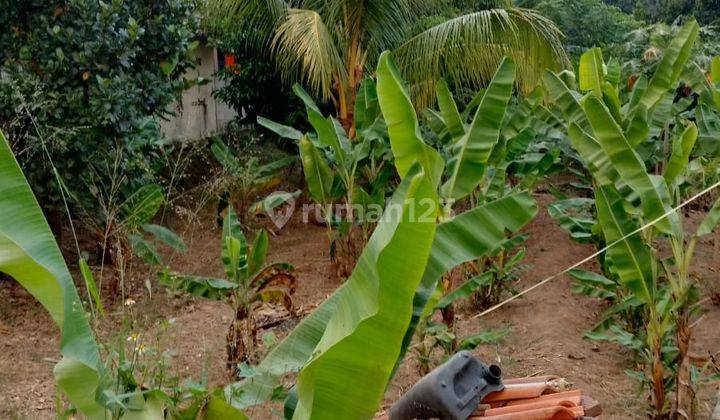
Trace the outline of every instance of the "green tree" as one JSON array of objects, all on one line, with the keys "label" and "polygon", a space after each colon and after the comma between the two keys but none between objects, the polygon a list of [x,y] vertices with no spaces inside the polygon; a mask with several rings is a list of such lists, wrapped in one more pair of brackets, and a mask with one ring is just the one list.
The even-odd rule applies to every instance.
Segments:
[{"label": "green tree", "polygon": [[161,2],[74,0],[60,2],[45,0],[19,0],[5,5],[0,12],[0,63],[3,76],[0,80],[0,126],[4,127],[13,148],[38,197],[45,207],[59,201],[59,187],[54,180],[47,156],[51,157],[66,185],[84,206],[95,203],[88,188],[89,176],[100,177],[93,182],[104,182],[117,156],[124,175],[123,190],[125,196],[149,179],[144,175],[152,172],[150,165],[159,142],[157,118],[163,115],[183,86],[182,75],[192,63],[190,55],[196,31],[195,0],[170,0]]},{"label": "green tree", "polygon": [[588,47],[608,45],[622,41],[629,32],[641,26],[640,22],[616,7],[607,5],[601,0],[542,0],[534,7],[537,11],[552,20],[563,32],[566,36],[565,44],[574,52]]},{"label": "green tree", "polygon": [[[552,22],[533,11],[514,7],[510,1],[461,2],[474,4],[473,11],[453,17],[424,30],[416,23],[426,15],[425,2],[414,0],[338,0],[324,1],[312,0],[294,1],[272,0],[210,0],[208,7],[209,25],[218,30],[246,30],[252,34],[251,43],[264,46],[271,50],[278,68],[287,81],[303,81],[313,93],[335,105],[341,122],[348,130],[352,126],[355,98],[358,87],[365,74],[373,69],[381,52],[385,50],[393,50],[401,71],[410,81],[415,99],[421,103],[431,101],[434,95],[434,82],[442,75],[466,84],[474,85],[487,83],[503,57],[510,56],[519,64],[518,85],[524,92],[533,89],[544,68],[559,69],[566,64],[560,32]],[[475,9],[489,6],[493,8]]]}]

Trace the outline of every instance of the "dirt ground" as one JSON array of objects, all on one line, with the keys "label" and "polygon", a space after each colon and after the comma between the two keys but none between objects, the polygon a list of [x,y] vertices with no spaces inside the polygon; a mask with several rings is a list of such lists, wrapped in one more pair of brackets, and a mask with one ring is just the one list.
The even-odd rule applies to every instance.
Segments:
[{"label": "dirt ground", "polygon": [[[563,276],[478,320],[468,309],[458,311],[461,335],[492,327],[509,327],[510,333],[501,344],[480,346],[474,351],[484,362],[500,364],[505,376],[559,375],[603,403],[605,418],[642,418],[643,398],[637,392],[637,383],[623,372],[633,367],[630,353],[619,346],[582,339],[583,333],[593,326],[604,306],[602,301],[570,293],[570,278]],[[154,339],[170,360],[169,370],[178,377],[198,380],[204,377],[215,387],[228,382],[224,366],[226,333],[232,313],[224,304],[171,294],[156,282],[152,271],[138,266],[131,275],[130,295],[136,303],[130,308],[137,329]],[[12,282],[0,281],[0,419],[47,419],[55,417],[56,396],[51,369],[58,358],[58,333],[42,308],[23,290]],[[323,301],[340,283],[331,273],[325,227],[302,224],[295,219],[272,239],[269,261],[295,264],[300,286],[294,298],[296,305],[309,309]],[[517,289],[525,288],[593,253],[592,246],[573,243],[543,209],[553,199],[550,195],[537,194],[543,210],[526,230],[529,234],[526,262],[532,267],[523,273]],[[219,229],[211,216],[180,230],[181,221],[169,222],[185,237],[190,249],[186,255],[174,256],[169,263],[175,271],[200,275],[221,275]],[[706,354],[720,352],[720,308],[706,300],[702,306],[700,320],[694,331],[693,354]],[[714,254],[713,241],[720,241],[720,235],[716,233],[714,238],[704,241],[698,249],[696,269],[710,288],[720,289],[720,267]],[[419,378],[415,361],[411,356],[402,366],[387,392],[384,405],[388,406]],[[126,333],[121,326],[123,307],[118,302],[100,328],[102,339]],[[700,393],[700,411],[707,414],[714,404],[716,384],[704,383]],[[268,418],[276,411],[262,408],[248,412],[252,418]],[[280,325],[275,332],[281,338],[292,325]]]}]

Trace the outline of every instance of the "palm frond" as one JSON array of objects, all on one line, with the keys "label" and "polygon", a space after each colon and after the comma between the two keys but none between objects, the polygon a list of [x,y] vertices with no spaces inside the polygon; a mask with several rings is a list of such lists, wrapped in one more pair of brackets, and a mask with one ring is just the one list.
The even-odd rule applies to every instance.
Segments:
[{"label": "palm frond", "polygon": [[245,34],[249,48],[262,48],[268,45],[277,27],[291,8],[293,2],[282,0],[208,0],[204,8],[204,28],[212,33],[240,32]]},{"label": "palm frond", "polygon": [[286,81],[291,82],[297,80],[303,81],[311,91],[320,95],[325,101],[331,97],[333,84],[337,82],[345,82],[347,74],[340,53],[332,35],[318,12],[307,9],[289,9],[287,15],[278,27],[272,41],[272,49],[279,69]]},{"label": "palm frond", "polygon": [[484,85],[488,83],[503,57],[511,57],[518,65],[517,87],[526,94],[537,85],[545,69],[556,71],[569,65],[562,44],[562,33],[551,21],[531,10],[519,8],[485,10],[460,16],[433,27],[411,38],[394,51],[399,68],[411,84],[412,94],[418,105],[426,105],[434,101],[434,84],[442,75],[457,83],[475,87]]}]

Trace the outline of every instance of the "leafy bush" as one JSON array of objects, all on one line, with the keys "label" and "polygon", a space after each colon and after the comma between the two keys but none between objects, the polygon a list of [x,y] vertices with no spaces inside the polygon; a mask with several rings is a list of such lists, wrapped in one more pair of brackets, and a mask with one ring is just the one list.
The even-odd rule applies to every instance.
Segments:
[{"label": "leafy bush", "polygon": [[196,44],[192,40],[195,33],[194,0],[172,0],[161,2],[102,2],[98,0],[70,0],[61,5],[56,2],[36,0],[10,3],[0,15],[0,24],[5,29],[0,36],[0,58],[3,74],[0,85],[0,125],[7,129],[11,144],[37,195],[46,206],[59,203],[58,183],[50,182],[52,172],[47,156],[51,157],[66,185],[83,205],[94,205],[86,186],[88,168],[121,156],[121,165],[125,178],[121,190],[127,194],[152,177],[153,161],[159,143],[157,117],[166,113],[166,108],[175,98],[183,82],[178,79],[191,64],[190,53]]}]

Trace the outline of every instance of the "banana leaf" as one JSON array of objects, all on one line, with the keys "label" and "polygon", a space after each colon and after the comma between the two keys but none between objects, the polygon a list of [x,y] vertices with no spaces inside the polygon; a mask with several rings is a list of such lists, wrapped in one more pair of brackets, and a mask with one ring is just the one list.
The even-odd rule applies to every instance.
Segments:
[{"label": "banana leaf", "polygon": [[599,98],[603,98],[603,87],[605,75],[604,70],[604,63],[601,48],[595,47],[582,54],[579,63],[579,87],[582,92],[592,91],[594,95]]},{"label": "banana leaf", "polygon": [[594,202],[592,199],[580,198],[572,198],[570,199],[562,200],[549,205],[547,208],[549,215],[556,220],[562,229],[569,233],[571,238],[581,243],[589,241],[592,236],[592,229],[596,222],[592,214],[594,207]]},{"label": "banana leaf", "polygon": [[466,134],[463,121],[457,107],[447,83],[445,80],[441,79],[436,86],[436,92],[438,101],[438,105],[444,122],[449,132],[453,139],[459,139]]},{"label": "banana leaf", "polygon": [[299,84],[295,84],[292,89],[298,97],[303,101],[306,106],[308,120],[317,133],[319,142],[323,145],[331,148],[335,154],[335,160],[338,164],[343,165],[349,148],[349,144],[342,144],[335,127],[332,117],[325,118],[315,103],[309,95]]},{"label": "banana leaf", "polygon": [[[275,390],[281,387],[280,378],[287,373],[298,372],[310,359],[322,337],[331,318],[340,309],[339,302],[352,298],[353,289],[348,288],[349,280],[339,288],[317,308],[309,315],[279,344],[273,349],[259,365],[254,368],[253,375],[246,378],[239,382],[229,385],[225,390],[226,399],[235,407],[242,409],[259,404],[271,398]],[[396,192],[393,201],[394,203],[403,202],[402,197],[407,191],[412,179],[406,178]],[[384,230],[376,230],[376,236]]]},{"label": "banana leaf", "polygon": [[701,237],[712,233],[715,228],[720,222],[720,198],[714,204],[701,223],[696,232],[696,236]]},{"label": "banana leaf", "polygon": [[[622,283],[644,302],[648,304],[654,304],[656,292],[652,251],[644,242],[639,232],[626,238],[621,239],[635,230],[640,226],[625,212],[621,197],[613,186],[607,185],[596,188],[596,205],[599,223],[608,245],[612,245],[607,251],[607,258],[612,264]],[[621,241],[614,245],[615,241]]]},{"label": "banana leaf", "polygon": [[235,282],[238,282],[246,279],[248,262],[247,257],[247,242],[242,230],[242,226],[239,221],[236,214],[232,208],[230,208],[223,222],[221,258],[227,278]]},{"label": "banana leaf", "polygon": [[700,27],[693,18],[683,25],[683,26],[667,48],[663,51],[663,57],[650,81],[640,103],[650,110],[662,97],[668,91],[675,88],[689,58],[696,40],[699,34]]},{"label": "banana leaf", "polygon": [[579,293],[587,296],[605,299],[612,299],[616,298],[618,284],[595,272],[575,269],[568,271],[568,274],[577,281],[572,285],[571,290],[575,293]]},{"label": "banana leaf", "polygon": [[377,72],[377,87],[380,106],[387,125],[396,169],[401,178],[405,177],[415,162],[419,162],[433,185],[438,185],[442,176],[444,164],[443,159],[436,150],[423,142],[417,117],[412,102],[398,71],[391,59],[389,52],[385,52],[380,56]]},{"label": "banana leaf", "polygon": [[[642,160],[629,144],[620,127],[614,122],[607,109],[600,100],[592,96],[588,96],[582,100],[582,105],[598,142],[624,182],[637,193],[642,203],[643,213],[648,221],[661,217],[670,209],[669,203],[663,201],[660,192],[656,188]],[[662,232],[679,236],[681,231],[678,213],[673,213],[659,221],[656,225]]]},{"label": "banana leaf", "polygon": [[441,187],[441,193],[445,198],[459,199],[467,196],[476,188],[483,178],[487,162],[493,149],[500,139],[500,132],[512,91],[516,72],[516,64],[509,59],[505,58],[501,63],[485,93],[471,124],[466,134],[452,146],[452,156],[448,162],[449,180]]},{"label": "banana leaf", "polygon": [[282,138],[299,141],[302,137],[303,133],[293,127],[287,126],[259,116],[257,119],[258,124],[262,126],[275,133]]},{"label": "banana leaf", "polygon": [[696,121],[699,132],[697,142],[697,155],[711,157],[720,155],[720,118],[714,113],[710,107],[704,104],[699,104],[695,111]]},{"label": "banana leaf", "polygon": [[487,272],[469,279],[454,290],[441,298],[435,306],[435,308],[441,309],[446,307],[458,299],[470,297],[473,293],[481,287],[490,284],[493,273]]},{"label": "banana leaf", "polygon": [[0,133],[0,216],[0,270],[16,280],[44,306],[61,330],[60,352],[63,358],[56,366],[54,372],[58,387],[78,410],[89,418],[104,418],[106,410],[95,401],[95,395],[99,382],[101,364],[98,348],[70,274],[45,218],[4,136]]},{"label": "banana leaf", "polygon": [[225,300],[238,286],[237,284],[223,279],[210,278],[195,276],[189,276],[172,273],[161,273],[158,277],[160,283],[174,290],[181,290],[199,297],[212,300],[221,301]]},{"label": "banana leaf", "polygon": [[[413,295],[422,278],[437,226],[434,218],[414,218],[428,210],[426,202],[437,207],[436,188],[416,165],[408,173],[392,200],[392,211],[387,212],[373,234],[347,283],[346,292],[340,298],[337,311],[333,313],[311,359],[301,371],[297,381],[298,401],[293,418],[371,418],[381,401],[401,349],[402,340],[413,311]],[[349,377],[362,386],[350,387],[345,386]]]},{"label": "banana leaf", "polygon": [[678,177],[683,173],[689,162],[690,157],[698,137],[698,130],[694,123],[690,123],[679,137],[676,137],[673,141],[671,155],[667,163],[663,176],[666,182],[669,186],[674,184]]},{"label": "banana leaf", "polygon": [[716,85],[720,84],[720,56],[712,57],[710,69],[711,83],[715,84]]},{"label": "banana leaf", "polygon": [[568,130],[568,135],[575,149],[579,154],[590,172],[598,181],[600,185],[614,184],[620,179],[620,175],[612,164],[609,158],[595,138],[594,138],[575,123],[570,123]]},{"label": "banana leaf", "polygon": [[563,81],[555,74],[548,70],[544,73],[543,80],[543,85],[551,103],[555,104],[563,115],[565,116],[568,122],[577,124],[581,126],[585,126],[585,115],[577,99],[573,93]]},{"label": "banana leaf", "polygon": [[306,135],[300,141],[299,148],[306,181],[308,185],[308,189],[313,199],[321,204],[329,204],[331,199],[331,191],[333,180],[333,175],[331,170],[319,151]]},{"label": "banana leaf", "polygon": [[152,234],[157,240],[168,246],[175,251],[180,252],[187,252],[187,246],[179,236],[171,230],[163,226],[154,224],[143,224],[142,229],[146,232]]},{"label": "banana leaf", "polygon": [[381,116],[377,95],[377,88],[373,78],[367,77],[362,81],[358,90],[355,103],[354,116],[356,131],[359,135],[363,133],[375,124],[376,120]]},{"label": "banana leaf", "polygon": [[157,213],[161,207],[164,201],[164,194],[162,188],[156,184],[150,184],[142,187],[136,191],[121,205],[120,210],[123,217],[123,224],[129,229],[133,229],[149,222]]},{"label": "banana leaf", "polygon": [[430,257],[422,280],[415,294],[413,316],[404,338],[402,352],[397,362],[400,363],[410,345],[418,323],[421,319],[429,300],[435,291],[438,282],[444,274],[461,264],[492,253],[501,248],[509,239],[508,234],[516,233],[534,218],[538,211],[537,204],[528,192],[518,192],[477,207],[439,225],[437,230]]},{"label": "banana leaf", "polygon": [[621,65],[618,59],[613,57],[608,61],[607,66],[607,70],[605,76],[606,81],[610,83],[614,86],[616,86],[619,84],[621,76]]}]

